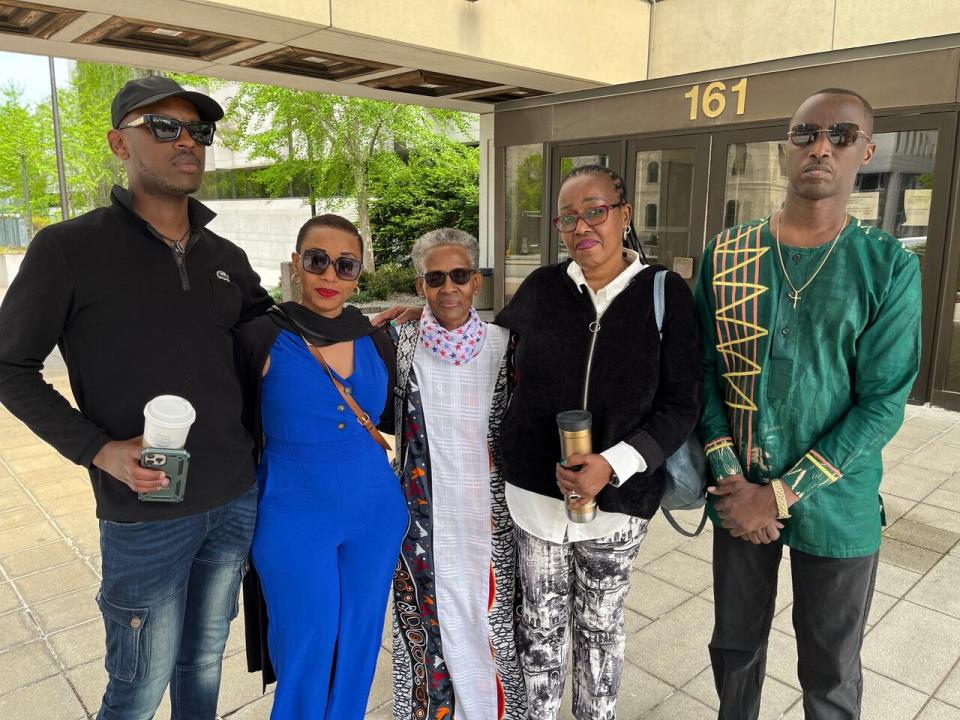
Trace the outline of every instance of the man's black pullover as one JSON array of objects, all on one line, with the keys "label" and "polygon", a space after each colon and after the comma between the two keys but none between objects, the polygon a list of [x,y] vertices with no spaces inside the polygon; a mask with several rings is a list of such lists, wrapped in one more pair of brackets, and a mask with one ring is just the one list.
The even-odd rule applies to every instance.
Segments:
[{"label": "man's black pullover", "polygon": [[[241,249],[205,228],[215,214],[195,199],[189,200],[190,237],[182,257],[133,209],[131,193],[115,185],[111,205],[41,230],[30,245],[20,270],[0,307],[0,403],[71,461],[89,467],[99,518],[124,522],[169,519],[211,509],[236,498],[254,482],[252,442],[241,423],[242,399],[234,364],[233,328],[263,312],[271,302]],[[181,503],[144,503],[128,486],[91,465],[94,457],[109,440],[124,440],[142,434],[144,404],[161,393],[179,395],[191,401],[198,415],[185,445],[191,456],[185,500]],[[78,411],[40,376],[43,363],[56,344],[64,357]]]}]

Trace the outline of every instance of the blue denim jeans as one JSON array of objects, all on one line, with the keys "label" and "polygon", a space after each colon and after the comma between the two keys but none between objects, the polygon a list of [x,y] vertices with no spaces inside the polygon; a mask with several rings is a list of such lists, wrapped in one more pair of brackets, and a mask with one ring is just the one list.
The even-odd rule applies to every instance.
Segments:
[{"label": "blue denim jeans", "polygon": [[102,720],[150,720],[158,709],[166,686],[170,685],[173,720],[214,720],[220,684],[222,656],[232,619],[237,616],[239,588],[245,568],[256,519],[257,493],[255,486],[234,501],[210,511],[166,521],[126,523],[100,521],[103,578],[98,599],[106,630],[106,668],[109,678],[97,719]]}]

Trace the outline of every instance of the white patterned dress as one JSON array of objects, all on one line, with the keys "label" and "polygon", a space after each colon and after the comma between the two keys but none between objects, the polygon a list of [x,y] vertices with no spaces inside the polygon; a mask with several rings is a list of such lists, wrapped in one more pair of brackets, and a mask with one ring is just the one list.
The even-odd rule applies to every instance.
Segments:
[{"label": "white patterned dress", "polygon": [[394,584],[394,715],[400,720],[520,720],[525,718],[524,687],[516,650],[515,615],[517,605],[516,546],[496,457],[495,441],[506,400],[506,352],[509,339],[507,330],[488,324],[480,352],[461,366],[437,359],[418,343],[418,326],[414,323],[401,327],[398,342],[398,397],[402,407],[397,459],[411,521],[401,552]]}]

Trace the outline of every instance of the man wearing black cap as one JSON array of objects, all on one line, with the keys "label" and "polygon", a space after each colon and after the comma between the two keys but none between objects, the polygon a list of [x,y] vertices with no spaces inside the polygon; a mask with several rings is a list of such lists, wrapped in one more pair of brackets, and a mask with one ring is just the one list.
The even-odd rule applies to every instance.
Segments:
[{"label": "man wearing black cap", "polygon": [[[41,230],[30,245],[20,271],[0,307],[0,402],[67,458],[89,468],[100,522],[103,578],[98,599],[106,630],[106,667],[109,677],[98,719],[152,719],[169,682],[173,719],[211,720],[215,717],[222,656],[253,531],[257,499],[250,441],[241,424],[241,392],[233,367],[232,331],[238,324],[262,312],[271,303],[242,250],[205,228],[215,214],[190,196],[201,184],[205,154],[224,111],[214,100],[161,76],[132,80],[114,97],[108,143],[126,169],[130,189],[114,186],[111,205]],[[183,502],[145,502],[137,495],[167,487],[166,475],[139,467],[144,405],[159,394],[186,397],[197,413],[185,446],[191,456]],[[78,411],[41,377],[43,361],[58,344],[66,362]]]}]

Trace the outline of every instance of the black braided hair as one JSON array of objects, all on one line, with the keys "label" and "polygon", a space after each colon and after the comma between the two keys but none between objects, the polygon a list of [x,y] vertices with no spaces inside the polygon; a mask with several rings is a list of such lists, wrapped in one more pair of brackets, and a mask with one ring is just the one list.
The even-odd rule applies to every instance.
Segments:
[{"label": "black braided hair", "polygon": [[[618,203],[629,204],[625,182],[621,175],[608,167],[597,164],[587,164],[576,167],[561,180],[561,187],[572,178],[584,175],[598,175],[606,177],[612,184],[618,196]],[[643,262],[648,263],[638,236],[635,230],[632,215],[628,225],[628,232],[624,239],[624,247],[638,252]]]}]

